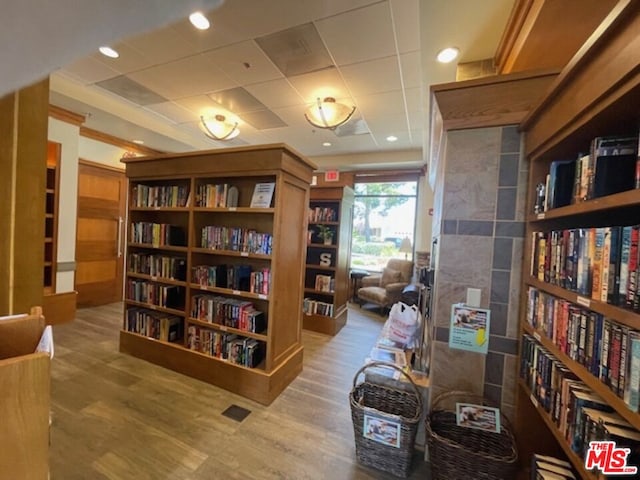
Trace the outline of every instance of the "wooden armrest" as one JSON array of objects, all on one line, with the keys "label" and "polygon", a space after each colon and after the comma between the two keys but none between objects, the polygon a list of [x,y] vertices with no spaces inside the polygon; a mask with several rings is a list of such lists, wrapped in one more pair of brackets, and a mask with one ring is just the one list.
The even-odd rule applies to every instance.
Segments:
[{"label": "wooden armrest", "polygon": [[401,282],[398,282],[394,283],[387,284],[384,289],[388,292],[393,293],[401,292],[408,284],[409,283]]}]

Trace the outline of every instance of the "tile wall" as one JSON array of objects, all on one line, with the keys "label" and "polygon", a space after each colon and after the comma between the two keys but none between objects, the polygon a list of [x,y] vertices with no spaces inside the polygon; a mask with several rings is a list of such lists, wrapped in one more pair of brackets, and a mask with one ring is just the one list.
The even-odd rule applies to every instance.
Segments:
[{"label": "tile wall", "polygon": [[[436,340],[433,344],[432,357],[432,400],[442,391],[465,390],[478,394],[499,405],[508,418],[512,419],[515,404],[517,336],[524,229],[524,208],[527,180],[527,167],[521,155],[521,137],[515,126],[463,130],[447,132],[444,158],[439,162],[434,201],[438,213],[434,218],[433,232],[437,240],[436,277],[433,309],[436,326]],[[485,355],[448,348],[450,312],[452,304],[465,301],[467,288],[481,288],[481,307],[491,309],[489,353]]]}]

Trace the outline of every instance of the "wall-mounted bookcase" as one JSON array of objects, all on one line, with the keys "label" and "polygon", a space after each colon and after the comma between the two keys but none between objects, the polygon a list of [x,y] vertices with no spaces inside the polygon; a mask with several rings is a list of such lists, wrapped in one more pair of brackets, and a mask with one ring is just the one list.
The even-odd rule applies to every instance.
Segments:
[{"label": "wall-mounted bookcase", "polygon": [[44,269],[43,273],[44,289],[44,295],[50,295],[55,293],[55,286],[57,266],[57,243],[58,221],[59,166],[60,166],[60,144],[53,142],[48,142],[46,168],[45,219],[44,258]]},{"label": "wall-mounted bookcase", "polygon": [[[216,385],[268,405],[302,370],[301,321],[309,186],[314,166],[301,155],[282,144],[123,159],[130,182],[125,313],[119,350]],[[258,198],[256,184],[272,194]]]},{"label": "wall-mounted bookcase", "polygon": [[[522,290],[520,369],[516,424],[523,462],[528,463],[532,452],[550,452],[559,446],[583,479],[605,478],[599,473],[585,470],[584,457],[589,440],[605,438],[624,443],[610,423],[597,426],[602,414],[596,410],[609,410],[608,415],[625,428],[624,435],[640,437],[640,416],[637,403],[629,394],[640,395],[640,344],[634,339],[640,335],[640,308],[626,297],[638,295],[637,285],[630,282],[631,274],[640,273],[637,253],[633,262],[633,231],[640,221],[640,188],[602,195],[579,196],[582,174],[574,175],[573,192],[560,191],[561,197],[572,199],[558,208],[536,209],[536,186],[547,184],[547,175],[552,173],[547,195],[556,187],[563,190],[562,181],[553,178],[559,161],[579,159],[591,155],[597,167],[588,171],[592,181],[606,180],[598,162],[602,159],[595,138],[637,136],[640,123],[640,78],[637,73],[640,54],[637,32],[640,27],[640,17],[636,2],[621,1],[562,72],[546,97],[521,124],[526,136],[526,151],[530,164]],[[592,406],[597,412],[584,411],[584,406]],[[596,240],[601,233],[603,244]]]},{"label": "wall-mounted bookcase", "polygon": [[[347,315],[347,304],[349,296],[349,269],[353,208],[354,192],[350,187],[319,187],[311,189],[308,217],[307,247],[303,309],[303,328],[331,335],[336,335],[346,323]],[[323,230],[331,232],[331,238],[326,240],[320,235]]]}]

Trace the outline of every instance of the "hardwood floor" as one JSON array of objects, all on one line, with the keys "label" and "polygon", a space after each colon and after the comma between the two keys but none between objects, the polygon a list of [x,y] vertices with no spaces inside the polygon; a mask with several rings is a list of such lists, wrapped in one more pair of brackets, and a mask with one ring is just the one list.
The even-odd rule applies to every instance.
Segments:
[{"label": "hardwood floor", "polygon": [[[382,479],[397,478],[357,464],[348,396],[355,373],[363,363],[383,324],[382,317],[356,308],[349,309],[348,323],[335,338],[303,330],[304,370],[270,406],[266,407],[213,386],[118,352],[118,333],[122,320],[122,303],[78,310],[75,322],[54,327],[55,354],[51,375],[53,423],[51,433],[50,463],[52,480],[115,480],[306,479]],[[251,410],[251,414],[240,423],[221,415],[232,404]],[[426,465],[418,453],[411,478],[429,479]]]}]

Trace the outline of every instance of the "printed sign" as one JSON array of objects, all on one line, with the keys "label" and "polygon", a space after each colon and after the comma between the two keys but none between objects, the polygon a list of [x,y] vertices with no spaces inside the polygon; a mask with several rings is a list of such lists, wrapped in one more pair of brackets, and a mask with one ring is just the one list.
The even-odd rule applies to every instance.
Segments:
[{"label": "printed sign", "polygon": [[462,304],[454,304],[452,307],[449,343],[449,347],[486,354],[488,351],[490,320],[490,310],[472,307]]},{"label": "printed sign", "polygon": [[394,422],[364,414],[364,424],[363,435],[364,437],[382,444],[398,448],[400,448],[400,423]]},{"label": "printed sign", "polygon": [[631,451],[629,448],[618,448],[615,442],[611,441],[591,441],[585,457],[585,467],[587,470],[598,469],[605,475],[636,475],[638,471],[638,466],[628,466],[626,462]]}]

